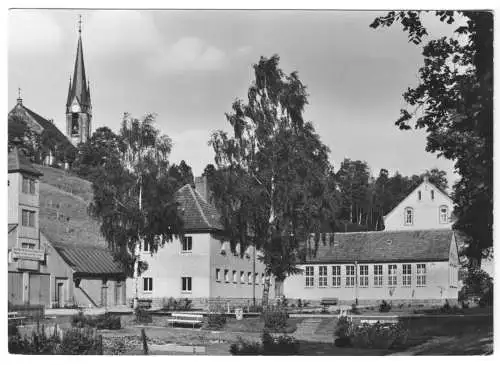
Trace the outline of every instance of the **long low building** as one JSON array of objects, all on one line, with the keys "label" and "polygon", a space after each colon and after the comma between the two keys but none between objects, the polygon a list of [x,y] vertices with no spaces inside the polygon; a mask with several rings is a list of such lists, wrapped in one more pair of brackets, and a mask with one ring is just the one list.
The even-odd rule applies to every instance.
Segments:
[{"label": "long low building", "polygon": [[302,299],[314,302],[319,301],[323,298],[336,298],[342,303],[377,303],[383,300],[395,303],[442,303],[446,300],[453,302],[458,299],[458,271],[459,267],[458,252],[455,234],[451,229],[437,230],[359,232],[353,233],[336,233],[329,236],[324,245],[321,241],[315,253],[312,247],[306,248],[307,253],[305,259],[301,265],[302,273],[288,277],[284,283],[284,295],[290,299]]}]

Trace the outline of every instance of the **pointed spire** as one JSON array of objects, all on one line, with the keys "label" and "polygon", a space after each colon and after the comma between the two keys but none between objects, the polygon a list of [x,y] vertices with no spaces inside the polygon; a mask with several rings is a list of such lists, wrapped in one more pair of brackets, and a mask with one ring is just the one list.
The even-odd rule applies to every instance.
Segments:
[{"label": "pointed spire", "polygon": [[87,84],[83,55],[83,48],[81,34],[81,25],[82,21],[80,15],[78,23],[79,23],[78,29],[79,35],[78,39],[77,50],[74,68],[73,77],[70,90],[68,96],[67,108],[69,107],[75,97],[80,105],[83,111],[90,106],[90,93]]}]

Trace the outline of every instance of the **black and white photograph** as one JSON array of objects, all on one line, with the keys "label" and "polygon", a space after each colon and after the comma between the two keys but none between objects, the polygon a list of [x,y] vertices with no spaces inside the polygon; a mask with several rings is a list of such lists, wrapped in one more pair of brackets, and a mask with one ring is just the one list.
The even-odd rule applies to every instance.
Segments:
[{"label": "black and white photograph", "polygon": [[6,97],[8,118],[4,134],[7,147],[8,249],[6,290],[8,298],[8,335],[2,342],[10,364],[29,355],[347,356],[494,355],[493,300],[494,273],[493,230],[493,102],[494,9],[389,9],[49,8],[38,8],[8,8]]}]

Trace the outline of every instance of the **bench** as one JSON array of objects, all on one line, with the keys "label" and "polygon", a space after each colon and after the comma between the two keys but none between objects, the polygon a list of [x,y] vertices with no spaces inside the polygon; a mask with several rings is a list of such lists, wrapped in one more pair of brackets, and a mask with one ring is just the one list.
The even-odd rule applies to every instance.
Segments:
[{"label": "bench", "polygon": [[176,324],[187,324],[192,325],[193,329],[196,325],[201,325],[203,321],[203,315],[199,314],[176,313],[172,313],[172,318],[168,319],[168,323],[172,323],[172,327]]},{"label": "bench", "polygon": [[24,316],[19,316],[19,313],[17,312],[8,312],[8,321],[20,321],[22,325],[22,321],[26,319],[28,318]]},{"label": "bench", "polygon": [[338,298],[322,298],[320,302],[320,305],[324,307],[323,310],[326,311],[326,308],[329,306],[333,306],[338,305]]}]

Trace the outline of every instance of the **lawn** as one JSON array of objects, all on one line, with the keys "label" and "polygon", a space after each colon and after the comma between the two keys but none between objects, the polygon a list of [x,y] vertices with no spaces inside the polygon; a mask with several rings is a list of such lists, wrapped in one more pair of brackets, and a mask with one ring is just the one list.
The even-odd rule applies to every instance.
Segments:
[{"label": "lawn", "polygon": [[[335,347],[333,343],[337,317],[322,318],[310,337],[302,331],[302,335],[294,334],[297,328],[306,318],[289,318],[286,332],[300,341],[300,355],[359,356],[369,355],[377,356],[401,353],[415,355],[447,354],[451,355],[486,354],[492,352],[493,330],[493,320],[491,309],[489,314],[484,310],[477,309],[476,311],[469,311],[468,315],[461,315],[408,317],[401,319],[410,331],[408,341],[405,348],[385,350]],[[121,340],[128,344],[126,354],[142,354],[142,343],[140,337],[141,329],[145,327],[148,343],[153,345],[172,344],[195,346],[205,346],[207,355],[229,355],[229,346],[239,337],[249,341],[259,341],[265,324],[260,317],[243,319],[239,321],[234,318],[229,318],[224,328],[219,331],[212,331],[204,329],[175,328],[151,325],[140,326],[131,323],[121,330],[103,330],[99,331],[109,345],[112,341]],[[56,321],[59,326],[65,327],[70,326],[69,321],[70,317],[57,317]],[[168,352],[154,350],[150,354],[171,354]],[[53,321],[42,321],[46,326]]]}]

